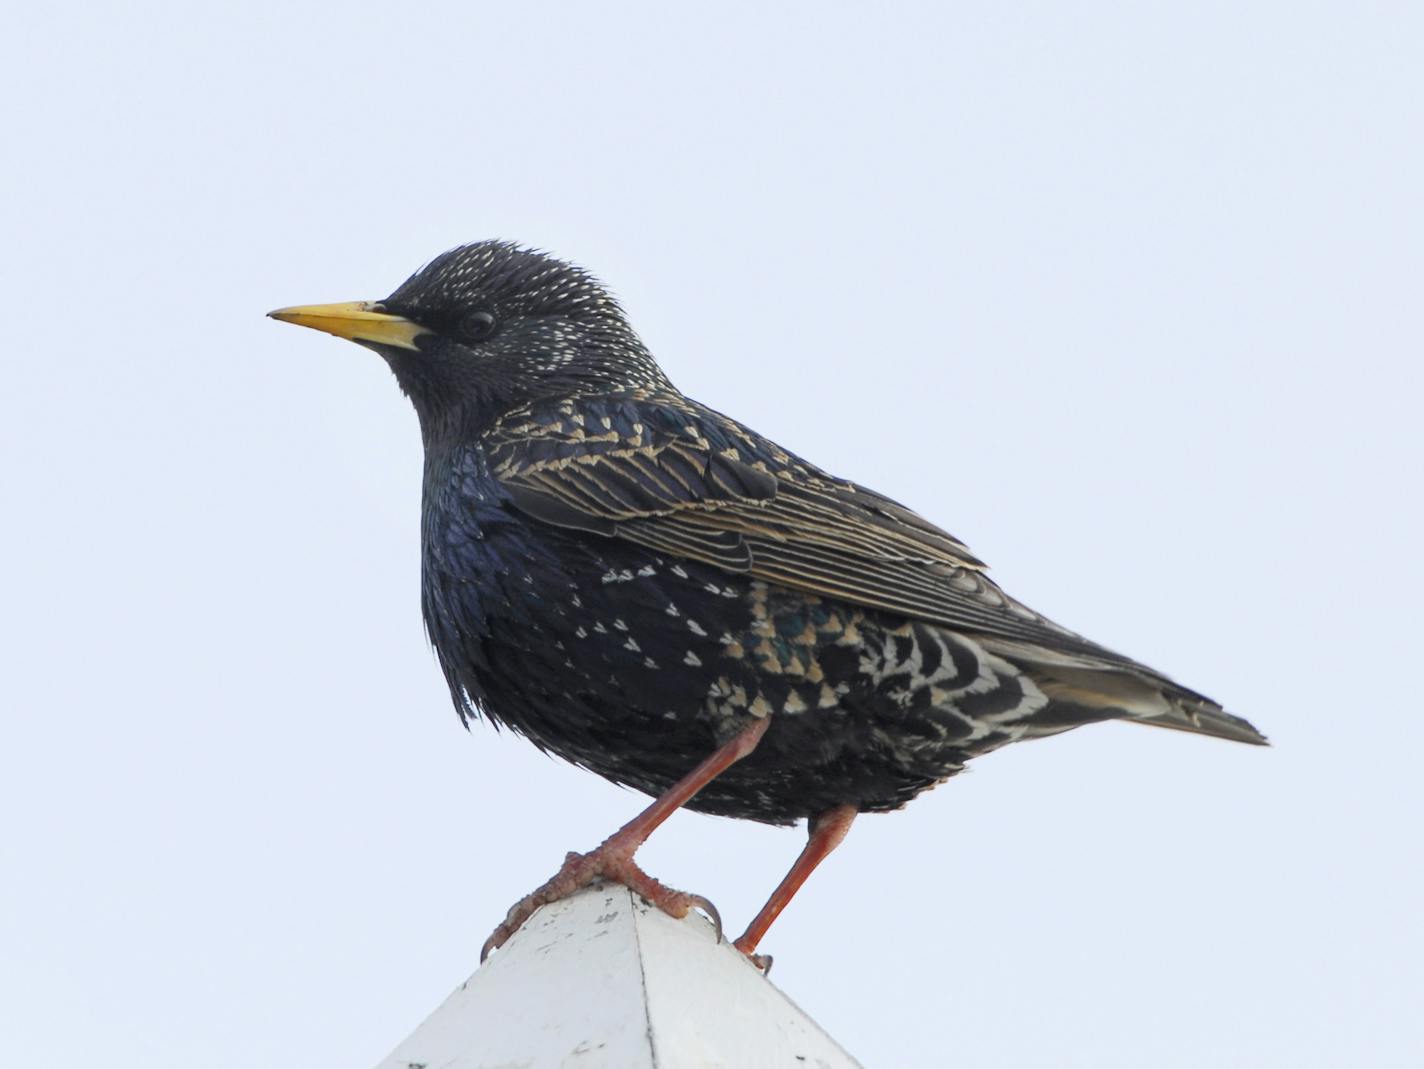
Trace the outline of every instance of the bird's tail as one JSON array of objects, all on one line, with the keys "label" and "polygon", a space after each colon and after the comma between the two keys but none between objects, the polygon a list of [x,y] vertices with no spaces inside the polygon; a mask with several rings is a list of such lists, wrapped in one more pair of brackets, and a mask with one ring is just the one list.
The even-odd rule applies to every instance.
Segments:
[{"label": "bird's tail", "polygon": [[1228,712],[1210,700],[1194,696],[1190,699],[1179,699],[1167,712],[1154,715],[1131,717],[1138,723],[1216,737],[1256,745],[1269,745],[1269,739],[1245,719]]},{"label": "bird's tail", "polygon": [[1119,719],[1257,745],[1269,745],[1268,739],[1247,720],[1230,713],[1210,699],[1180,685],[1153,670],[1105,650],[1103,659],[1088,653],[1059,651],[1012,640],[985,639],[985,646],[1026,670],[1044,694],[1059,707],[1081,710],[1082,722],[1107,719]]}]

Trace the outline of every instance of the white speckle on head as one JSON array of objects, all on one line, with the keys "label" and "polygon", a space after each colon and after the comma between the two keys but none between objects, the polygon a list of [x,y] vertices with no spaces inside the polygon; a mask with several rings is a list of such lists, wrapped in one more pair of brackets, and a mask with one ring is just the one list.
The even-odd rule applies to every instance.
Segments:
[{"label": "white speckle on head", "polygon": [[693,651],[689,650],[684,656],[683,663],[689,666],[696,667],[702,666],[702,662]]},{"label": "white speckle on head", "polygon": [[689,630],[700,637],[707,637],[707,632],[694,619],[688,618],[687,623]]}]

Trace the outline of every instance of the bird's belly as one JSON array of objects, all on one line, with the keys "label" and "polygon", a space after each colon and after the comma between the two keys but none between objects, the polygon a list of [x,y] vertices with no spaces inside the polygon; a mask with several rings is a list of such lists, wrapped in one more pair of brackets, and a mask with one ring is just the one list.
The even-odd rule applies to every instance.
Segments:
[{"label": "bird's belly", "polygon": [[849,802],[863,810],[893,809],[959,770],[967,759],[1020,736],[1019,722],[1045,703],[1029,681],[964,636],[639,550],[624,543],[571,539],[515,566],[500,561],[456,579],[427,569],[426,612],[432,638],[458,701],[525,735],[541,748],[647,794],[659,794],[757,716],[773,723],[757,750],[705,788],[688,808],[782,824]]}]

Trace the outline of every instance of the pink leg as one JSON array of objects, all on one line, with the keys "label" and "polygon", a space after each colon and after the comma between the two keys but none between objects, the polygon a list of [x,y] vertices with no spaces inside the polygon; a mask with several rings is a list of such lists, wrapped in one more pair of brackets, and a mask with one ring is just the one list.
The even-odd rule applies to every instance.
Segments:
[{"label": "pink leg", "polygon": [[769,967],[770,959],[755,954],[756,947],[772,924],[815,869],[843,840],[857,814],[854,806],[842,805],[823,812],[810,820],[808,827],[808,842],[797,860],[742,936],[735,941],[735,946],[762,968]]},{"label": "pink leg", "polygon": [[633,862],[633,855],[654,830],[712,780],[754,750],[771,723],[768,718],[760,718],[726,743],[589,854],[568,853],[561,869],[550,880],[511,907],[504,921],[495,929],[481,950],[481,962],[495,949],[499,948],[537,909],[565,897],[601,878],[623,884],[674,917],[683,918],[694,905],[711,915],[720,933],[720,916],[707,898],[669,889],[645,873]]}]

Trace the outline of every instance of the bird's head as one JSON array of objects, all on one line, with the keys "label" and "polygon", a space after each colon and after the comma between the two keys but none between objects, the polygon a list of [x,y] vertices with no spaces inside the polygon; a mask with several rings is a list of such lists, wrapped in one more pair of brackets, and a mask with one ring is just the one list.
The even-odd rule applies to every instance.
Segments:
[{"label": "bird's head", "polygon": [[501,241],[487,241],[454,248],[428,263],[384,300],[284,308],[268,314],[274,318],[316,329],[366,345],[383,356],[417,409],[426,438],[477,429],[512,409],[542,398],[667,385],[667,380],[628,323],[620,307],[599,282],[583,270],[544,254]]}]

